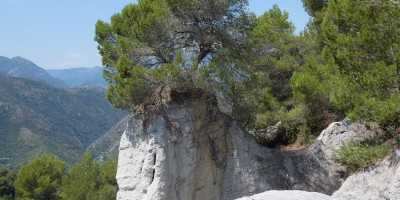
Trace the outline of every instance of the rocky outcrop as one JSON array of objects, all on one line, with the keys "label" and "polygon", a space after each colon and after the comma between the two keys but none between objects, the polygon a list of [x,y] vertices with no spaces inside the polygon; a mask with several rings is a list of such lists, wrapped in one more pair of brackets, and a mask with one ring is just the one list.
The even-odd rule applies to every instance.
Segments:
[{"label": "rocky outcrop", "polygon": [[287,190],[277,191],[268,191],[251,196],[238,199],[239,200],[382,200],[380,199],[389,200],[396,200],[400,199],[400,150],[397,149],[384,159],[368,167],[361,169],[354,174],[348,177],[339,190],[335,192],[332,196],[329,196],[313,192]]},{"label": "rocky outcrop", "polygon": [[255,137],[258,143],[264,145],[262,146],[270,147],[274,147],[280,144],[280,141],[282,141],[282,139],[285,133],[285,128],[283,127],[281,122],[278,122],[276,125],[269,127],[265,129],[261,129],[250,131],[249,133]]},{"label": "rocky outcrop", "polygon": [[339,188],[346,176],[345,172],[330,161],[333,149],[350,135],[361,138],[368,131],[362,124],[345,121],[333,124],[323,132],[316,142],[306,149],[288,152],[283,152],[263,147],[257,144],[252,136],[242,129],[238,123],[219,111],[215,98],[207,94],[194,92],[189,94],[171,93],[160,106],[147,108],[145,112],[133,114],[129,120],[128,125],[121,139],[117,177],[119,188],[117,199],[142,199],[146,200],[177,199],[216,199],[230,200],[252,195],[270,190],[299,190],[323,193],[330,195]]}]

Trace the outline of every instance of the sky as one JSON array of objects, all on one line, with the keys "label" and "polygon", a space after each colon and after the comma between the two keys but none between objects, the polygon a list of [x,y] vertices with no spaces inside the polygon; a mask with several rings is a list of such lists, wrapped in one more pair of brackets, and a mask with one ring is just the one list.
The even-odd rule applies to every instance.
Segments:
[{"label": "sky", "polygon": [[[78,67],[86,67],[101,66],[101,59],[97,49],[97,43],[93,40],[94,36],[95,24],[98,19],[109,21],[110,17],[115,13],[120,12],[123,7],[128,4],[138,2],[135,0],[0,0],[0,56],[11,57],[20,56],[32,61],[42,68],[49,69],[62,69]],[[249,0],[249,10],[259,15],[271,8],[273,4],[277,4],[280,8],[289,12],[289,20],[293,22],[296,28],[297,33],[303,29],[309,18],[302,6],[301,0]]]}]

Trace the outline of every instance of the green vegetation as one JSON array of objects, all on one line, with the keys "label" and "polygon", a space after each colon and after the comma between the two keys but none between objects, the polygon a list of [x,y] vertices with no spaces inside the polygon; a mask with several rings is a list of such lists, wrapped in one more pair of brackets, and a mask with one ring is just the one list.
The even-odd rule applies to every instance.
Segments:
[{"label": "green vegetation", "polygon": [[16,176],[16,174],[12,171],[0,166],[0,199],[4,200],[13,199],[14,199],[15,195],[15,190],[13,184],[15,180]]},{"label": "green vegetation", "polygon": [[0,166],[0,200],[25,199],[45,200],[50,199],[63,199],[84,200],[88,199],[111,200],[115,199],[118,188],[117,183],[115,178],[117,170],[117,161],[116,157],[111,158],[104,162],[99,162],[93,159],[90,153],[85,153],[82,157],[80,162],[77,163],[67,171],[65,162],[56,156],[52,155],[42,155],[33,159],[21,167],[17,174],[5,168]]},{"label": "green vegetation", "polygon": [[153,95],[157,89],[167,85],[175,90],[182,91],[201,89],[205,91],[217,90],[229,96],[231,88],[237,86],[246,77],[246,66],[242,60],[247,57],[249,43],[246,38],[247,32],[255,17],[244,10],[247,0],[219,1],[193,1],[159,0],[154,1],[142,0],[135,4],[131,4],[125,7],[122,11],[111,17],[111,24],[100,20],[96,23],[96,35],[95,39],[99,44],[99,49],[102,56],[103,65],[107,67],[103,75],[110,84],[107,93],[107,97],[114,106],[127,109],[131,109],[142,104],[153,104],[157,102],[158,95]]},{"label": "green vegetation", "polygon": [[95,141],[100,135],[105,133],[127,113],[111,107],[104,97],[104,93],[93,90],[81,89],[77,88],[64,90],[55,88],[41,82],[19,78],[14,78],[0,75],[0,146],[2,147],[0,151],[0,164],[5,165],[13,169],[19,168],[21,164],[35,157],[45,153],[57,155],[71,165],[76,162],[79,157],[91,143]]},{"label": "green vegetation", "polygon": [[400,75],[400,20],[400,8],[397,1],[389,0],[380,1],[320,0],[303,0],[303,5],[312,18],[303,32],[299,35],[294,35],[294,25],[287,20],[289,14],[275,6],[258,17],[246,10],[247,0],[224,1],[210,0],[189,1],[159,0],[155,1],[139,0],[137,4],[131,4],[111,17],[111,24],[100,20],[96,23],[96,39],[103,63],[107,67],[103,74],[110,84],[107,93],[107,99],[116,107],[133,110],[140,105],[158,104],[159,98],[156,92],[167,85],[174,90],[181,91],[201,90],[216,95],[228,114],[241,122],[246,129],[264,128],[281,120],[286,129],[285,142],[292,142],[299,138],[304,144],[308,142],[330,123],[345,118],[371,120],[380,122],[391,121],[400,113],[400,95],[399,91]]},{"label": "green vegetation", "polygon": [[116,159],[113,160],[111,159],[106,162],[101,164],[94,160],[89,153],[85,153],[82,158],[80,162],[79,162],[69,170],[68,174],[63,177],[62,182],[62,186],[60,194],[61,199],[72,200],[83,200],[90,199],[107,200],[116,199],[116,194],[118,190],[117,184],[115,179],[117,167]]},{"label": "green vegetation", "polygon": [[390,152],[391,148],[392,147],[388,144],[379,139],[374,138],[368,139],[363,141],[351,142],[345,145],[335,152],[336,154],[334,160],[339,163],[347,167],[350,173],[354,172],[360,168],[371,164],[379,159],[383,158],[385,156]]},{"label": "green vegetation", "polygon": [[[306,28],[298,35],[294,35],[294,26],[288,19],[288,13],[275,6],[258,17],[247,10],[247,0],[140,0],[135,4],[127,5],[121,12],[112,16],[110,23],[99,20],[96,25],[96,36],[105,69],[102,74],[110,84],[106,96],[113,106],[133,111],[140,106],[160,104],[160,90],[167,88],[181,92],[201,91],[216,96],[228,115],[241,122],[246,129],[258,129],[267,127],[281,121],[286,131],[282,144],[297,141],[307,143],[331,122],[345,117],[377,122],[386,133],[376,138],[347,144],[337,151],[336,160],[354,171],[373,162],[387,154],[391,148],[390,142],[398,145],[400,140],[400,9],[398,0],[367,1],[355,0],[301,0],[311,18]],[[75,162],[89,144],[125,114],[112,110],[96,91],[81,89],[60,90],[34,81],[0,76],[0,147],[0,163],[17,169],[19,163],[47,153],[53,153],[70,163]],[[114,199],[117,189],[115,180],[116,160],[109,160],[104,163],[99,163],[86,153],[82,159],[66,173],[64,162],[53,156],[42,156],[33,160],[21,168],[15,181],[15,191],[18,198],[103,199]],[[0,198],[7,199],[15,197],[12,184],[16,176],[10,171],[0,168]]]},{"label": "green vegetation", "polygon": [[17,197],[23,199],[36,199],[41,200],[52,199],[56,199],[58,191],[61,185],[61,178],[65,170],[65,162],[54,156],[43,155],[32,160],[27,163],[26,165],[22,166],[18,173],[14,184]]}]

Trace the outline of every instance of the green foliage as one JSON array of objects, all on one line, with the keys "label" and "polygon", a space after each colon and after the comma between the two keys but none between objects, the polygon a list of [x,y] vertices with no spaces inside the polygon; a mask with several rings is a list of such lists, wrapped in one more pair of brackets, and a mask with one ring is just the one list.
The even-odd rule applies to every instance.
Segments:
[{"label": "green foliage", "polygon": [[15,196],[15,190],[13,185],[16,177],[16,174],[12,171],[9,170],[2,166],[0,166],[0,199],[13,199]]},{"label": "green foliage", "polygon": [[328,5],[328,0],[302,0],[303,4],[304,7],[307,13],[311,16],[315,17],[317,14],[317,12],[319,12]]},{"label": "green foliage", "polygon": [[96,34],[95,39],[99,44],[99,50],[102,57],[103,64],[106,68],[103,76],[111,83],[107,92],[107,98],[114,106],[126,109],[131,109],[142,104],[152,104],[156,99],[155,90],[167,85],[175,90],[192,89],[202,89],[208,91],[214,85],[223,85],[224,89],[229,87],[228,82],[238,82],[236,75],[241,73],[239,62],[245,58],[244,54],[246,46],[246,41],[242,39],[246,34],[253,16],[246,12],[247,0],[222,1],[210,0],[188,1],[162,0],[154,1],[146,0],[141,0],[136,4],[131,4],[125,7],[122,12],[111,16],[111,24],[99,20],[96,25]]},{"label": "green foliage", "polygon": [[32,160],[26,164],[22,166],[18,173],[14,184],[17,197],[22,199],[26,198],[35,199],[57,199],[58,191],[61,185],[61,178],[64,173],[65,169],[65,162],[61,160],[55,156],[43,155]]},{"label": "green foliage", "polygon": [[198,89],[215,94],[231,116],[242,123],[246,129],[265,128],[281,120],[287,131],[285,138],[288,142],[295,140],[299,135],[306,141],[314,137],[332,121],[340,120],[345,115],[355,119],[380,120],[390,120],[400,112],[398,89],[400,81],[400,28],[400,8],[391,0],[365,2],[360,0],[353,1],[317,0],[303,0],[304,7],[312,18],[300,36],[293,35],[294,27],[288,20],[288,13],[275,6],[257,18],[246,10],[247,0],[220,1],[214,0],[159,0],[155,1],[141,0],[136,4],[128,5],[119,13],[112,16],[110,24],[99,20],[96,25],[96,38],[103,63],[107,68],[104,72],[105,78],[111,83],[107,92],[107,97],[114,106],[131,110],[142,104],[157,104],[158,96],[155,92],[168,85],[174,90],[189,90]]},{"label": "green foliage", "polygon": [[[396,64],[400,59],[400,53],[399,49],[400,39],[399,35],[400,31],[399,27],[400,23],[398,19],[400,15],[400,8],[393,1],[387,0],[378,3],[373,1],[366,3],[363,1],[349,1],[348,0],[339,2],[330,1],[326,11],[324,21],[321,26],[321,32],[323,36],[325,45],[324,50],[324,55],[328,58],[333,59],[336,65],[331,67],[337,68],[339,72],[332,83],[332,91],[330,95],[330,99],[333,104],[344,111],[350,116],[368,119],[387,117],[392,116],[399,111],[400,106],[394,106],[391,102],[397,98],[393,93],[397,87],[399,77],[396,73]],[[383,108],[390,108],[394,108],[383,113]],[[380,116],[374,116],[368,113],[378,114]]]},{"label": "green foliage", "polygon": [[117,183],[115,178],[117,170],[117,158],[113,157],[102,163],[93,159],[89,153],[85,153],[81,161],[72,167],[66,175],[65,172],[65,162],[55,156],[43,155],[33,159],[26,164],[22,166],[17,175],[10,171],[0,166],[0,199],[15,199],[14,188],[15,186],[16,198],[21,199],[84,199],[82,200],[91,199],[108,200],[115,199],[118,188]]},{"label": "green foliage", "polygon": [[154,103],[156,94],[154,94],[157,88],[168,85],[177,89],[182,88],[181,86],[185,80],[183,79],[179,79],[180,72],[176,64],[163,64],[157,68],[147,69],[141,66],[137,66],[132,68],[127,68],[130,64],[130,60],[123,56],[118,60],[117,67],[119,73],[114,76],[115,85],[110,85],[107,91],[106,96],[114,106],[133,109],[133,107],[142,104],[147,104]]},{"label": "green foliage", "polygon": [[[252,59],[247,70],[249,78],[236,85],[232,91],[236,90],[230,98],[235,99],[235,103],[234,118],[238,119],[248,125],[246,128],[262,128],[274,124],[281,119],[282,114],[289,103],[288,102],[292,96],[292,90],[288,84],[292,74],[302,63],[302,56],[300,50],[297,45],[299,42],[293,34],[294,30],[293,24],[288,21],[288,13],[281,10],[278,6],[274,5],[274,7],[269,10],[255,20],[249,34],[252,41],[251,57]],[[244,116],[247,120],[243,120]]]},{"label": "green foliage", "polygon": [[253,93],[253,96],[262,96],[267,98],[258,100],[262,106],[257,106],[257,119],[254,128],[267,126],[275,124],[277,121],[281,121],[286,130],[285,141],[292,142],[297,139],[299,134],[302,142],[308,142],[318,133],[322,130],[331,119],[327,119],[328,117],[336,119],[341,114],[330,114],[337,112],[330,104],[329,99],[330,83],[331,79],[337,72],[336,68],[331,68],[320,54],[322,48],[320,44],[320,38],[318,35],[317,24],[311,22],[306,30],[299,36],[293,36],[294,26],[287,20],[288,13],[280,10],[277,6],[275,6],[265,13],[256,20],[251,33],[254,40],[253,67],[253,73],[258,75],[250,78],[250,79],[258,84],[249,85],[249,88],[261,88],[258,93]]},{"label": "green foliage", "polygon": [[351,142],[343,146],[335,152],[335,156],[334,160],[339,163],[347,167],[350,173],[354,172],[360,168],[367,166],[380,159],[387,155],[390,152],[391,148],[390,144],[383,143],[381,139],[377,138],[373,138],[362,141]]},{"label": "green foliage", "polygon": [[117,165],[115,160],[109,160],[102,164],[99,163],[91,157],[90,153],[85,153],[82,158],[81,161],[74,166],[70,169],[67,175],[62,178],[62,184],[61,191],[59,196],[63,199],[78,200],[94,199],[105,200],[110,200],[116,198],[117,186],[115,178]]},{"label": "green foliage", "polygon": [[[294,127],[306,127],[312,133],[318,133],[322,128],[317,126],[330,119],[340,118],[343,113],[353,119],[361,119],[383,121],[393,119],[400,111],[399,99],[396,90],[399,81],[399,77],[396,71],[399,60],[399,38],[397,34],[400,30],[396,24],[400,23],[397,19],[400,14],[399,6],[394,6],[392,1],[382,1],[381,3],[356,1],[349,1],[330,1],[324,5],[321,11],[315,19],[309,23],[307,28],[300,37],[310,45],[305,45],[305,63],[300,70],[294,72],[290,82],[294,95],[294,100],[299,103],[293,107],[304,104],[307,109],[303,109],[304,120]],[[318,1],[303,1],[304,4],[310,4]]]}]

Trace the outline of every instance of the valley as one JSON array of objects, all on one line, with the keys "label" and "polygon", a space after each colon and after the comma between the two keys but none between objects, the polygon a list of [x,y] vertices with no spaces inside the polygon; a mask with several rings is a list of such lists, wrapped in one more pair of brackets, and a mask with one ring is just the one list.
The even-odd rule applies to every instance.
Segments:
[{"label": "valley", "polygon": [[[9,73],[2,73],[0,77],[0,147],[0,165],[4,165],[12,169],[16,169],[24,163],[33,158],[44,153],[57,155],[71,165],[77,161],[90,144],[107,132],[111,127],[125,116],[127,112],[112,107],[105,98],[104,91],[82,87],[64,88],[58,88],[43,81],[37,80],[36,73],[22,75],[16,77]],[[14,67],[10,66],[9,71],[17,71],[16,68],[25,66]],[[45,71],[37,66],[36,71]],[[4,65],[0,65],[0,68],[5,69]],[[85,84],[84,79],[80,82]],[[101,76],[96,79],[101,79]]]}]

